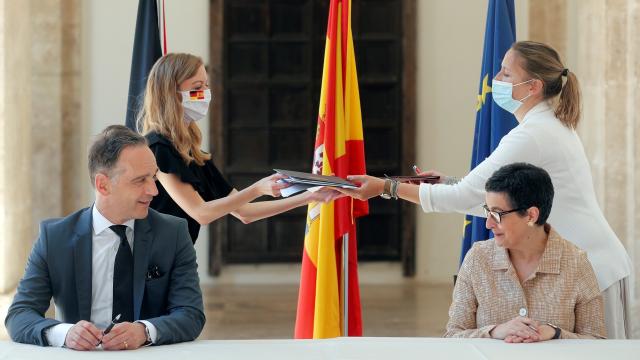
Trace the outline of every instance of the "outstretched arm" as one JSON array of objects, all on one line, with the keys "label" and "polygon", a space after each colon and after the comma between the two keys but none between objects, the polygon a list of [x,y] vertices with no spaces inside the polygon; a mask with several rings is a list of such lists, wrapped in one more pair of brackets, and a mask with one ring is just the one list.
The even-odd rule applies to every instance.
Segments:
[{"label": "outstretched arm", "polygon": [[288,184],[280,183],[275,182],[283,177],[276,174],[262,179],[248,187],[240,191],[234,191],[227,196],[220,199],[209,201],[204,201],[198,193],[191,185],[180,180],[178,175],[159,172],[157,174],[158,179],[169,195],[189,216],[196,220],[199,224],[204,225],[211,223],[217,219],[235,211],[260,196],[267,195],[276,197],[280,195],[280,190],[288,186]]},{"label": "outstretched arm", "polygon": [[[360,200],[366,200],[381,195],[384,189],[385,179],[375,177],[367,175],[352,175],[347,177],[347,179],[359,185],[358,189],[344,189],[340,188],[339,191],[347,195]],[[419,193],[419,185],[408,183],[398,183],[397,194],[399,198],[412,202],[416,204],[420,204]]]},{"label": "outstretched arm", "polygon": [[294,208],[314,202],[328,202],[342,196],[338,191],[327,189],[323,189],[315,192],[306,191],[301,194],[282,199],[270,201],[264,201],[249,203],[242,206],[231,214],[246,224],[288,211]]}]

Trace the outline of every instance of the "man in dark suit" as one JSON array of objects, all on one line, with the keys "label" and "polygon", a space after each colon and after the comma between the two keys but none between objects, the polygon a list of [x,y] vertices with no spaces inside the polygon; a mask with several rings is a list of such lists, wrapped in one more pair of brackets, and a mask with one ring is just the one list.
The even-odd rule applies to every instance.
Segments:
[{"label": "man in dark suit", "polygon": [[[91,350],[100,344],[107,350],[129,350],[152,344],[167,344],[193,340],[199,335],[205,322],[195,254],[185,220],[156,212],[148,207],[156,193],[155,176],[158,169],[153,155],[142,136],[122,126],[115,125],[107,128],[96,138],[89,151],[89,170],[96,197],[94,205],[61,219],[45,220],[40,227],[40,233],[29,258],[26,269],[4,323],[12,339],[17,342],[49,346],[64,346],[78,350]],[[52,296],[56,307],[56,319],[45,318],[44,313],[48,308]],[[107,335],[102,333],[118,314],[120,320]]]}]

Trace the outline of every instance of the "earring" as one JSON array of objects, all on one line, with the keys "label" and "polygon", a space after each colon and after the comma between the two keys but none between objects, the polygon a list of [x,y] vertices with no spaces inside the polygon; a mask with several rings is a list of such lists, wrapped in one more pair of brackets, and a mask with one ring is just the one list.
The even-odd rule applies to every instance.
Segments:
[{"label": "earring", "polygon": [[526,224],[530,227],[533,227],[534,226],[534,222],[532,221],[530,221]]}]

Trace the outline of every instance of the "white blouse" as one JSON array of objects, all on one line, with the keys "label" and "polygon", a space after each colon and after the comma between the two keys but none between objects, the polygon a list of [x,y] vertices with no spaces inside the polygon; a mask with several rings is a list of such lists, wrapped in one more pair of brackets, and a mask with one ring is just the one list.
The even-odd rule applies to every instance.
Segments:
[{"label": "white blouse", "polygon": [[526,162],[545,169],[551,177],[555,194],[552,208],[548,221],[560,235],[587,252],[590,261],[595,271],[600,289],[604,290],[619,280],[630,275],[632,267],[631,261],[625,249],[607,222],[597,202],[589,165],[581,142],[576,132],[563,125],[555,116],[553,110],[548,103],[543,101],[531,109],[525,116],[521,123],[504,136],[492,154],[476,167],[456,185],[432,184],[421,184],[419,193],[421,205],[425,212],[455,212],[485,217],[481,207],[485,200],[485,183],[497,169],[505,165],[516,162]]}]

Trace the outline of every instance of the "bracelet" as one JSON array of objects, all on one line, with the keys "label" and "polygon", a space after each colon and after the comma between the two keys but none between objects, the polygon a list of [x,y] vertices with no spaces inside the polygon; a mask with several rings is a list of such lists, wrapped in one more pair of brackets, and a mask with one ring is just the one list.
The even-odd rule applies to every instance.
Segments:
[{"label": "bracelet", "polygon": [[549,323],[546,324],[555,330],[554,337],[553,335],[552,339],[559,339],[561,334],[561,328],[553,324]]},{"label": "bracelet", "polygon": [[392,199],[396,200],[398,199],[398,195],[397,192],[399,184],[399,181],[395,180],[390,180],[392,181],[391,185],[391,189],[390,194]]},{"label": "bracelet", "polygon": [[391,199],[391,194],[392,190],[391,189],[393,184],[391,179],[385,179],[385,181],[382,193],[380,195],[383,199],[387,199],[385,200]]},{"label": "bracelet", "polygon": [[445,176],[444,179],[443,183],[447,185],[454,185],[461,181],[461,179],[456,177],[450,176]]}]

